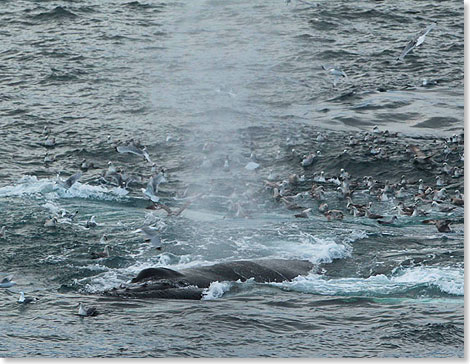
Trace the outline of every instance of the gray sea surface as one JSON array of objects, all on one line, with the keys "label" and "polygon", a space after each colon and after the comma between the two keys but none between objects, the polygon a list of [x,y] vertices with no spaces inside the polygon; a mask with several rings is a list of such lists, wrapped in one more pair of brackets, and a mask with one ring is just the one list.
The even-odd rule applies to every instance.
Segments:
[{"label": "gray sea surface", "polygon": [[[0,277],[13,273],[14,287],[0,289],[0,357],[412,357],[464,357],[464,208],[450,203],[455,189],[463,193],[463,179],[464,75],[464,10],[462,1],[251,1],[193,0],[189,1],[3,0],[0,7],[0,225],[7,229],[0,241]],[[308,259],[317,269],[291,282],[213,282],[202,300],[117,299],[102,293],[130,280],[143,268],[162,266],[176,270],[223,262],[263,258]],[[372,211],[388,219],[397,213],[397,202],[416,203],[427,216],[399,216],[396,224],[384,225],[349,213],[333,182],[315,182],[321,170],[329,178],[338,175],[343,167],[351,176],[354,203],[372,202]],[[118,153],[115,147],[132,141],[144,147],[157,167],[165,167],[167,183],[161,183],[158,197],[171,208],[181,207],[189,196],[193,202],[180,216],[169,216],[162,210],[145,209],[152,204],[143,193],[153,165],[138,155]],[[288,188],[298,204],[312,209],[307,219],[296,218],[266,182],[286,181],[293,173],[302,178]],[[365,176],[372,176],[381,188],[405,179],[406,197],[381,201],[362,184]],[[437,191],[437,175],[447,187],[443,205],[455,206],[449,213],[432,208],[432,194],[416,202],[419,180]],[[320,202],[310,196],[312,184],[324,185],[329,208],[343,210],[344,220],[329,221],[318,210]],[[103,177],[109,163],[135,177],[125,188]],[[137,230],[145,224],[160,228],[163,250],[155,250]],[[408,42],[433,22],[437,24],[422,44],[400,60],[396,60]],[[56,182],[81,170],[83,159],[95,165],[82,170],[82,178],[68,189]],[[423,220],[450,219],[452,231],[445,234]],[[98,308],[97,317],[78,317],[78,302]],[[107,234],[110,257],[92,260],[90,253],[103,250],[102,235]],[[17,304],[20,290],[40,300],[27,305]],[[337,80],[321,66],[334,66],[348,75]],[[311,152],[318,156],[312,167],[302,167],[300,161]],[[45,220],[58,215],[56,228],[44,227]],[[87,229],[84,224],[94,214],[98,227]],[[244,168],[251,160],[260,165],[254,171]],[[79,213],[71,220],[62,211]],[[376,157],[369,148],[383,148]],[[444,163],[454,169],[447,174]],[[45,145],[54,136],[55,145]]]}]

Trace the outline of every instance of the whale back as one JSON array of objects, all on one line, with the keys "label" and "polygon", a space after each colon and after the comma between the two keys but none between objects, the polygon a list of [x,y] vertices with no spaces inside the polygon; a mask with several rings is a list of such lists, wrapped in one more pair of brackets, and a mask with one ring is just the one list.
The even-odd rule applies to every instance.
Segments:
[{"label": "whale back", "polygon": [[313,264],[307,261],[301,260],[266,259],[267,260],[243,261],[236,261],[221,263],[204,267],[192,268],[182,271],[187,279],[191,281],[191,283],[200,287],[208,287],[211,282],[216,281],[236,281],[238,280],[245,281],[252,278],[257,282],[280,282],[293,279],[298,276],[307,274],[312,268]]},{"label": "whale back", "polygon": [[166,268],[150,268],[142,270],[131,282],[138,285],[129,285],[105,291],[106,295],[139,298],[164,298],[187,299],[201,299],[204,289],[209,287],[212,282],[219,281],[245,281],[252,278],[257,282],[278,282],[289,281],[300,275],[307,275],[315,266],[307,260],[265,259],[250,261],[235,261],[220,263],[208,266],[187,268],[179,272]]},{"label": "whale back", "polygon": [[132,283],[140,282],[148,280],[152,280],[167,279],[182,277],[183,275],[176,271],[167,268],[163,268],[148,268],[141,271],[136,277],[131,280]]}]

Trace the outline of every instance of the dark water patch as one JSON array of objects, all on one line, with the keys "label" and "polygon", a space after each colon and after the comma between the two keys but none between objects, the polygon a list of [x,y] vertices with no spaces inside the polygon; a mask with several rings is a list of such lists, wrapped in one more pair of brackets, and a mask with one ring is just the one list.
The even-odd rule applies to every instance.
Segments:
[{"label": "dark water patch", "polygon": [[81,76],[87,73],[86,72],[82,70],[77,70],[70,72],[54,71],[45,78],[38,83],[43,84],[49,84],[67,82],[71,81],[75,82],[77,81],[81,81],[80,75]]},{"label": "dark water patch", "polygon": [[373,298],[361,297],[336,297],[334,298],[323,299],[317,300],[307,305],[310,307],[324,307],[341,305],[342,306],[347,306],[372,307],[377,305]]},{"label": "dark water patch", "polygon": [[379,24],[387,24],[390,22],[390,18],[399,23],[409,21],[409,18],[400,14],[397,12],[391,9],[376,7],[371,9],[363,10],[359,8],[355,7],[344,7],[342,13],[341,18],[350,20],[355,22],[359,22],[362,17],[364,21],[369,22],[372,18],[374,23]]},{"label": "dark water patch", "polygon": [[124,6],[131,9],[141,10],[145,10],[152,9],[157,12],[159,12],[163,10],[158,10],[163,7],[162,4],[154,4],[142,3],[138,1],[133,1],[131,2],[125,3]]},{"label": "dark water patch", "polygon": [[7,111],[3,114],[6,116],[12,116],[21,115],[25,114],[29,112],[29,110],[25,109],[18,108],[13,110]]},{"label": "dark water patch", "polygon": [[334,119],[345,125],[357,127],[358,126],[366,126],[375,125],[374,123],[367,121],[361,120],[360,118],[356,117],[335,117]]},{"label": "dark water patch", "polygon": [[308,21],[308,23],[313,29],[321,31],[325,31],[325,30],[329,31],[335,29],[341,28],[341,24],[336,22],[329,21],[317,19],[313,19]]},{"label": "dark water patch", "polygon": [[413,126],[417,128],[422,128],[441,129],[460,124],[460,121],[454,118],[450,117],[441,117],[437,116],[428,119],[417,124]]},{"label": "dark water patch", "polygon": [[398,322],[393,325],[393,329],[400,331],[397,334],[383,337],[386,339],[397,339],[411,341],[419,343],[443,343],[453,347],[457,347],[463,344],[464,337],[461,329],[452,323],[427,323],[423,325],[417,325],[411,328],[409,324]]},{"label": "dark water patch", "polygon": [[61,6],[57,6],[57,7],[49,11],[42,12],[38,14],[31,16],[32,19],[42,21],[57,20],[55,21],[67,20],[71,20],[79,17],[76,14],[69,10]]},{"label": "dark water patch", "polygon": [[351,50],[347,50],[341,49],[337,50],[329,49],[320,52],[317,54],[318,58],[325,62],[330,62],[333,60],[338,60],[352,58],[358,56]]}]

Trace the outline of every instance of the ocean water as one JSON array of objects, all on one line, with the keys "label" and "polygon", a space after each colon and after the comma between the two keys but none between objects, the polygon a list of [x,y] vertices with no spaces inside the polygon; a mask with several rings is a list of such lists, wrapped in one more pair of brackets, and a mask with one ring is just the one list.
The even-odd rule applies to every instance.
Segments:
[{"label": "ocean water", "polygon": [[[375,2],[274,0],[269,2],[204,0],[186,1],[2,1],[0,16],[0,137],[0,225],[7,229],[0,241],[0,277],[13,273],[16,286],[0,289],[0,357],[464,357],[464,242],[463,207],[450,204],[455,189],[463,193],[463,175],[444,172],[444,163],[463,172],[464,84],[464,25],[463,2]],[[224,262],[263,258],[306,259],[316,265],[313,271],[290,282],[213,282],[201,300],[117,299],[102,293],[127,282],[144,268],[162,266],[176,270]],[[439,175],[447,187],[443,205],[456,207],[447,213],[431,207],[432,194],[416,204],[428,215],[412,217],[400,215],[393,226],[350,214],[334,183],[314,181],[321,170],[328,178],[339,175],[343,167],[350,175],[353,203],[372,203],[372,212],[384,215],[385,221],[397,213],[396,203],[414,204],[420,179],[434,190]],[[169,216],[162,210],[146,209],[151,203],[143,193],[153,165],[137,155],[118,153],[115,147],[132,140],[141,142],[157,166],[165,168],[167,182],[160,185],[159,198],[171,208],[181,207],[188,196],[194,201],[180,216]],[[304,177],[288,186],[287,196],[298,194],[294,202],[311,210],[308,218],[296,218],[266,183],[287,180],[292,173]],[[361,182],[371,175],[381,189],[385,183],[398,184],[405,175],[405,197],[382,201]],[[319,202],[310,196],[311,184],[324,185],[328,208],[343,210],[344,220],[328,221],[318,210]],[[109,161],[136,179],[125,188],[103,180]],[[432,23],[437,23],[424,42],[401,61],[396,60],[409,40]],[[163,249],[155,250],[137,230],[144,225],[159,227]],[[68,189],[56,182],[79,172],[83,159],[95,163]],[[444,234],[422,220],[450,219],[452,231]],[[97,317],[78,317],[78,301],[98,309]],[[91,260],[90,253],[103,250],[102,235],[107,234],[110,257]],[[334,84],[334,78],[321,65],[341,68],[347,75]],[[16,303],[20,290],[40,300],[27,306]],[[301,167],[303,156],[320,151],[312,167]],[[411,146],[432,160],[414,161]],[[254,172],[245,168],[254,153],[259,166]],[[88,230],[84,224],[93,214],[99,226]],[[44,227],[45,220],[58,215],[56,228]],[[44,146],[47,136],[56,138],[54,147]],[[73,220],[62,216],[62,211],[78,212]],[[370,147],[382,148],[385,154],[371,155]]]}]

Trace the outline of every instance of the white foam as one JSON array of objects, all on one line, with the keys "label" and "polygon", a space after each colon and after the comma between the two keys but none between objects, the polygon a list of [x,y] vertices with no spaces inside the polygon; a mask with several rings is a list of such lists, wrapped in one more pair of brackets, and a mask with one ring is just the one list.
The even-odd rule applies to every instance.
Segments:
[{"label": "white foam", "polygon": [[441,291],[449,294],[463,296],[464,294],[464,268],[440,267],[426,267],[420,266],[407,269],[404,273],[392,279],[396,282],[403,283],[409,283],[418,282],[425,284],[437,286]]},{"label": "white foam", "polygon": [[49,201],[42,205],[44,208],[49,210],[52,215],[57,215],[59,212],[61,208],[61,207],[57,205],[52,202]]},{"label": "white foam", "polygon": [[353,243],[360,240],[367,238],[369,236],[366,231],[362,230],[352,230],[350,234],[343,239],[343,242],[348,243]]},{"label": "white foam", "polygon": [[202,300],[212,300],[217,299],[223,296],[224,293],[230,290],[233,285],[233,282],[229,282],[225,281],[222,282],[216,281],[211,283],[209,287],[204,289],[202,295]]},{"label": "white foam", "polygon": [[330,263],[335,259],[343,259],[352,255],[352,247],[346,243],[337,243],[331,238],[321,238],[308,233],[300,232],[300,236],[298,242],[295,244],[283,242],[278,248],[281,248],[277,255],[288,259],[306,259],[315,264],[324,263]]},{"label": "white foam", "polygon": [[18,183],[12,186],[5,186],[0,188],[0,197],[4,197],[28,195],[41,195],[49,199],[62,198],[86,198],[108,200],[117,199],[128,194],[128,191],[122,188],[117,188],[107,189],[106,187],[89,185],[85,183],[76,182],[71,188],[66,189],[56,183],[56,181],[51,179],[39,179],[35,176],[26,175],[21,178]]},{"label": "white foam", "polygon": [[460,296],[464,296],[464,269],[452,268],[424,267],[413,267],[402,271],[394,276],[388,277],[384,275],[378,275],[367,278],[350,278],[328,279],[322,275],[312,274],[295,278],[292,282],[270,283],[270,285],[277,286],[284,289],[308,293],[324,295],[348,295],[367,296],[400,294],[414,288],[418,288],[423,286],[436,287],[446,293]]}]

